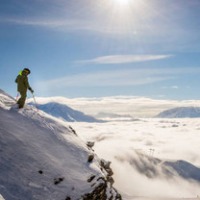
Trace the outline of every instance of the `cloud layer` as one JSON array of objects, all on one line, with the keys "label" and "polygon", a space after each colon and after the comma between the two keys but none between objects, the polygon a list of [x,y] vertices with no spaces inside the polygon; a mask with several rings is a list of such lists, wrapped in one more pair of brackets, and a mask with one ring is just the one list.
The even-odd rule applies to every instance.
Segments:
[{"label": "cloud layer", "polygon": [[148,98],[144,97],[124,96],[112,96],[114,97],[91,98],[71,98],[73,99],[62,97],[41,98],[37,97],[36,99],[38,103],[47,103],[52,101],[55,102],[59,102],[67,105],[73,108],[81,111],[87,114],[95,116],[101,113],[124,115],[129,115],[136,118],[139,117],[153,117],[162,111],[172,108],[176,107],[193,106],[200,106],[200,101],[196,100],[179,101],[177,100],[161,100]]},{"label": "cloud layer", "polygon": [[[94,151],[101,157],[112,162],[111,166],[114,170],[115,186],[125,195],[133,197],[137,196],[160,197],[182,198],[195,197],[199,194],[199,183],[194,181],[185,179],[179,176],[171,169],[166,166],[163,172],[163,162],[166,161],[172,162],[178,160],[184,160],[193,164],[193,165],[200,166],[199,152],[199,145],[197,140],[200,136],[199,132],[200,126],[199,120],[191,120],[187,119],[183,120],[169,120],[149,119],[147,120],[142,120],[129,123],[116,123],[94,124],[76,123],[72,125],[76,130],[79,136],[83,138],[86,141],[90,140],[95,141]],[[170,170],[175,175],[170,175]]]}]

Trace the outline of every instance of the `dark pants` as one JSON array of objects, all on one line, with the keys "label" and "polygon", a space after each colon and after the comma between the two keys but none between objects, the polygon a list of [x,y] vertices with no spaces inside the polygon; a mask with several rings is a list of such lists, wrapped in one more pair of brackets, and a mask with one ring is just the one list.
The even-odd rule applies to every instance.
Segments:
[{"label": "dark pants", "polygon": [[23,108],[25,103],[26,98],[27,94],[26,96],[26,91],[21,91],[20,93],[20,97],[18,101],[17,102],[18,106],[19,104],[19,108]]}]

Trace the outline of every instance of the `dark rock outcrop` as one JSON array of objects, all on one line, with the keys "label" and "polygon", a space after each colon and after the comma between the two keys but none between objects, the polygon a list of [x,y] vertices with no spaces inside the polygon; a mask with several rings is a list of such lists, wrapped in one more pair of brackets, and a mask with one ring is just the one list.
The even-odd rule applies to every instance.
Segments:
[{"label": "dark rock outcrop", "polygon": [[122,200],[122,198],[120,194],[115,189],[111,187],[111,185],[108,180],[107,180],[102,177],[100,177],[96,180],[92,179],[97,182],[98,182],[98,185],[96,186],[94,186],[94,190],[89,193],[85,194],[82,198],[82,200]]}]

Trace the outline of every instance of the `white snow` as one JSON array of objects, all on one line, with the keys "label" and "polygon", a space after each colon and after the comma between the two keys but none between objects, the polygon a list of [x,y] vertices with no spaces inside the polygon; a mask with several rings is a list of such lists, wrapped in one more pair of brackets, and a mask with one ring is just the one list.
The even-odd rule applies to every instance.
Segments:
[{"label": "white snow", "polygon": [[[15,103],[15,100],[6,95],[3,91],[0,91],[0,194],[7,200],[13,200],[17,199],[24,200],[32,199],[37,200],[49,200],[66,199],[68,195],[72,199],[80,199],[82,195],[93,191],[95,184],[98,185],[97,177],[105,177],[105,174],[100,169],[98,157],[95,156],[93,163],[88,163],[88,155],[93,153],[80,138],[75,135],[67,123],[61,125],[60,121],[42,112],[32,106],[26,106],[25,108],[18,111],[14,110],[9,110],[10,106],[10,103]],[[87,180],[92,176],[90,175],[95,175],[95,180],[89,183]]]},{"label": "white snow", "polygon": [[0,195],[0,200],[5,200],[1,194]]}]

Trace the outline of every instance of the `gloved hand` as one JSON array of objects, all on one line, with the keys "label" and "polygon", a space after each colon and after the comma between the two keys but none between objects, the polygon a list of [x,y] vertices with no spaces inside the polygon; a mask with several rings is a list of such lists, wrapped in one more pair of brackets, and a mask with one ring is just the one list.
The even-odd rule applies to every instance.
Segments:
[{"label": "gloved hand", "polygon": [[29,88],[30,92],[33,93],[34,93],[34,90],[31,88]]}]

